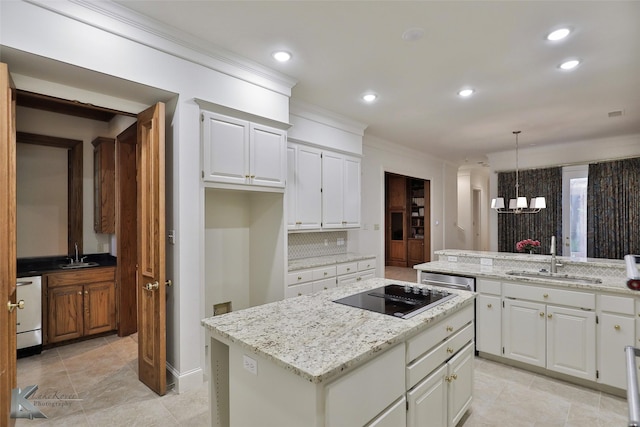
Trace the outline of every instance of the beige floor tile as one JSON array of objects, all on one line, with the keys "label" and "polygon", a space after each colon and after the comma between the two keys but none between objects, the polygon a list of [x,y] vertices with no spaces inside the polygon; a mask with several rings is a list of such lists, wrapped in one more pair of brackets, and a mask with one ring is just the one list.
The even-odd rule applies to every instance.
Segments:
[{"label": "beige floor tile", "polygon": [[152,426],[157,427],[168,426],[175,426],[179,423],[164,406],[157,400],[150,400],[148,401],[140,401],[128,403],[124,402],[105,409],[87,414],[87,418],[91,426],[103,427],[124,426]]}]

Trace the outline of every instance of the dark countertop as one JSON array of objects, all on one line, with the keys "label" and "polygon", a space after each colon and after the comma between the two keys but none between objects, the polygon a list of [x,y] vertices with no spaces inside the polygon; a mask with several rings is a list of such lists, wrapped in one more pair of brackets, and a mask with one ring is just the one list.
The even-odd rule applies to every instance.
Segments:
[{"label": "dark countertop", "polygon": [[[17,258],[17,277],[33,276],[55,271],[73,271],[60,269],[60,264],[66,264],[70,261],[68,256],[49,256],[45,257]],[[117,258],[107,253],[100,253],[96,254],[84,254],[86,262],[96,262],[99,266],[86,268],[94,268],[117,265]]]}]

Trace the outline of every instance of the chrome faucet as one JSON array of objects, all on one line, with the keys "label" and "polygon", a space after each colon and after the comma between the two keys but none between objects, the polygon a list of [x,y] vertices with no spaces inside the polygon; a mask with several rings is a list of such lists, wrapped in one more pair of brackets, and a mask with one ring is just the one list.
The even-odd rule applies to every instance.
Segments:
[{"label": "chrome faucet", "polygon": [[562,264],[557,262],[556,257],[556,240],[555,236],[551,236],[551,243],[550,252],[551,256],[550,271],[552,273],[556,273],[557,271],[557,267],[562,267]]},{"label": "chrome faucet", "polygon": [[73,262],[79,263],[80,261],[78,255],[79,257],[78,250],[78,245],[76,241],[75,246],[75,261]]}]

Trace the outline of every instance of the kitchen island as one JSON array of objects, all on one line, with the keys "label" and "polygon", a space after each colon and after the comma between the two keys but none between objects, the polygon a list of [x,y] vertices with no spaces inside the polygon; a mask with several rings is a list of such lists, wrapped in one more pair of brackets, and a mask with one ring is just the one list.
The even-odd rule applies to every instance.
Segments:
[{"label": "kitchen island", "polygon": [[393,283],[406,283],[382,279],[371,279],[358,284],[340,287],[202,320],[207,333],[208,352],[210,359],[210,399],[212,424],[219,426],[260,426],[417,425],[426,412],[430,418],[442,420],[441,425],[455,425],[471,402],[473,355],[473,308],[474,292],[452,291],[457,296],[407,320],[332,302],[337,299]]}]

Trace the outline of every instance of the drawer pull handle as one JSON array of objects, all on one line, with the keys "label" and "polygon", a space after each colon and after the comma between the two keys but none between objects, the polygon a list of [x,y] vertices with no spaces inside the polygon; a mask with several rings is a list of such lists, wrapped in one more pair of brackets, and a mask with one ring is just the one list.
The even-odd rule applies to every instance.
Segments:
[{"label": "drawer pull handle", "polygon": [[451,332],[455,329],[451,326],[447,326],[446,329],[448,332]]},{"label": "drawer pull handle", "polygon": [[324,276],[327,276],[328,273],[326,272],[324,272]]},{"label": "drawer pull handle", "polygon": [[544,312],[540,312],[539,315],[540,317],[544,317],[545,313]]},{"label": "drawer pull handle", "polygon": [[300,221],[296,221],[295,225],[296,223],[296,225],[300,225],[303,223]]},{"label": "drawer pull handle", "polygon": [[453,380],[457,380],[457,378],[458,378],[456,373],[452,374],[452,376]]},{"label": "drawer pull handle", "polygon": [[449,347],[448,347],[446,351],[451,354],[452,353],[454,352],[454,349]]},{"label": "drawer pull handle", "polygon": [[490,304],[487,304],[488,309],[489,308],[492,308],[492,304],[488,303]]},{"label": "drawer pull handle", "polygon": [[302,280],[302,277],[300,276],[298,276],[297,280]]},{"label": "drawer pull handle", "polygon": [[617,323],[614,327],[615,330],[619,331],[621,329],[620,325],[617,325]]},{"label": "drawer pull handle", "polygon": [[325,290],[329,289],[325,286],[324,289]]},{"label": "drawer pull handle", "polygon": [[544,295],[543,293],[543,297],[545,298],[548,298],[549,295],[545,293]]},{"label": "drawer pull handle", "polygon": [[302,293],[298,292],[298,296],[302,296]]},{"label": "drawer pull handle", "polygon": [[359,277],[355,280],[359,281],[362,280],[362,279],[363,278]]}]

